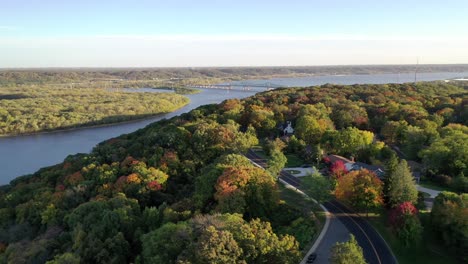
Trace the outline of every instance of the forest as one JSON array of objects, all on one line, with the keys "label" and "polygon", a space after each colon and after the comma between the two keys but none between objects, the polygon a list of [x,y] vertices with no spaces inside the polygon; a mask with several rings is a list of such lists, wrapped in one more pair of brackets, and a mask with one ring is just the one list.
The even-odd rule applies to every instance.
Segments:
[{"label": "forest", "polygon": [[117,90],[90,88],[36,87],[21,86],[20,87],[0,88],[0,136],[26,134],[47,131],[76,128],[120,122],[171,112],[189,103],[189,98],[173,93],[133,93]]},{"label": "forest", "polygon": [[[184,263],[299,263],[309,243],[317,228],[314,224],[317,215],[300,209],[284,201],[276,175],[286,163],[285,154],[295,154],[309,164],[325,167],[327,154],[337,154],[370,164],[384,166],[391,178],[403,175],[408,178],[406,158],[420,164],[418,168],[425,179],[453,188],[456,193],[445,193],[435,200],[431,225],[447,246],[459,252],[466,252],[466,201],[468,166],[468,94],[463,86],[433,82],[429,83],[343,86],[329,84],[315,87],[279,89],[260,93],[242,100],[230,99],[216,105],[205,105],[180,116],[157,122],[135,132],[107,140],[96,146],[91,153],[70,155],[61,163],[18,178],[0,189],[0,263]],[[323,185],[322,194],[333,188],[336,198],[349,201],[352,206],[366,213],[385,202],[392,209],[392,222],[402,240],[411,241],[407,229],[419,230],[413,204],[417,204],[417,192],[401,197],[400,187],[391,183],[385,184],[368,170],[345,172],[340,164],[331,164],[331,182],[324,182],[323,176],[312,180]],[[269,159],[267,171],[256,167],[243,155],[250,149],[261,147]],[[291,121],[296,132],[291,136],[283,136],[282,124]],[[349,188],[364,191],[352,193]]]},{"label": "forest", "polygon": [[[297,77],[323,75],[379,74],[392,73],[414,73],[416,65],[350,65],[348,66],[313,66],[279,67],[208,67],[176,68],[84,68],[16,69],[0,69],[0,87],[6,87],[28,85],[51,85],[81,87],[85,88],[94,87],[112,87],[116,88],[129,87],[152,87],[177,85],[182,86],[197,84],[213,84],[230,81],[237,81],[251,79],[266,79],[278,77]],[[430,72],[468,72],[468,64],[442,65],[417,65],[417,71],[421,73]]]}]

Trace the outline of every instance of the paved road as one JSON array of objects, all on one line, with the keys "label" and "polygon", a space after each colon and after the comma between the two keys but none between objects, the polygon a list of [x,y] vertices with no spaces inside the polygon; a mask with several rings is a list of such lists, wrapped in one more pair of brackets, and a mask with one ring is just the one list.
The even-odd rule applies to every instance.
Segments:
[{"label": "paved road", "polygon": [[317,257],[313,264],[326,264],[330,263],[329,259],[331,254],[331,250],[335,243],[348,241],[350,237],[350,232],[343,224],[337,216],[333,214],[330,214],[330,223],[325,235],[315,250]]},{"label": "paved road", "polygon": [[[361,247],[362,247],[367,263],[374,264],[398,263],[391,250],[388,246],[385,241],[373,227],[364,219],[337,201],[333,200],[325,203],[324,204],[328,211],[333,214],[333,217],[339,220],[349,232],[353,234]],[[337,229],[339,233],[334,233],[334,228],[330,226],[329,230],[319,246],[317,251],[318,255],[317,263],[326,263],[329,253],[330,245],[343,240],[343,236],[345,233],[342,228],[338,224]],[[279,177],[291,185],[299,189],[300,189],[300,180],[286,172],[282,171]],[[266,161],[257,155],[254,151],[250,150],[245,156],[263,168],[267,166]]]},{"label": "paved road", "polygon": [[388,263],[391,264],[397,262],[391,250],[388,246],[385,241],[375,229],[364,219],[342,204],[335,200],[324,203],[324,205],[328,211],[334,214],[356,238],[359,244],[363,249],[364,255],[367,262],[373,264],[373,263],[382,264]]}]

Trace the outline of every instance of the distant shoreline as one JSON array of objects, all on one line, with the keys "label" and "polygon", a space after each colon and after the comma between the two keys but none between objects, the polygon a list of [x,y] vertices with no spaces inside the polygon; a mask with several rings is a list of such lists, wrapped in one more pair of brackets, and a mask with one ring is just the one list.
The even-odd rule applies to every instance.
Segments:
[{"label": "distant shoreline", "polygon": [[161,115],[165,115],[176,111],[188,105],[190,101],[178,108],[170,112],[159,113],[155,114],[150,114],[136,118],[117,122],[98,124],[87,126],[81,126],[66,128],[61,128],[41,131],[29,133],[23,133],[15,135],[9,134],[4,135],[0,135],[0,139],[3,138],[13,138],[26,136],[30,136],[46,134],[50,134],[64,132],[68,132],[82,130],[91,128],[108,127],[110,126],[136,122],[156,117]]}]

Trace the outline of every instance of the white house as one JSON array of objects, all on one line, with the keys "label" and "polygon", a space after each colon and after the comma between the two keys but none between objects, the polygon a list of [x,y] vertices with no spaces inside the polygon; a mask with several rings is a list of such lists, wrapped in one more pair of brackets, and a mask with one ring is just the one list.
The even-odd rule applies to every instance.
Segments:
[{"label": "white house", "polygon": [[290,121],[287,121],[287,125],[285,129],[284,127],[283,133],[284,131],[284,135],[289,135],[294,134],[294,129],[293,129]]}]

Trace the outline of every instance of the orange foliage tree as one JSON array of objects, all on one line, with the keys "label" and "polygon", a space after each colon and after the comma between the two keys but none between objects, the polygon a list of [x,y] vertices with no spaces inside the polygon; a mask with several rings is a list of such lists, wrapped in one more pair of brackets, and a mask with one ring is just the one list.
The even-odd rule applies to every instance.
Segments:
[{"label": "orange foliage tree", "polygon": [[278,202],[278,198],[276,188],[276,184],[274,180],[266,171],[256,167],[228,167],[224,170],[223,174],[219,177],[215,186],[216,192],[214,197],[218,204],[216,209],[221,212],[233,212],[242,213],[252,217],[259,217],[267,215],[274,209]]},{"label": "orange foliage tree", "polygon": [[370,209],[380,206],[383,202],[382,195],[383,183],[375,174],[365,169],[353,171],[338,179],[335,194],[336,198],[351,205],[358,210],[364,210],[367,215]]}]

